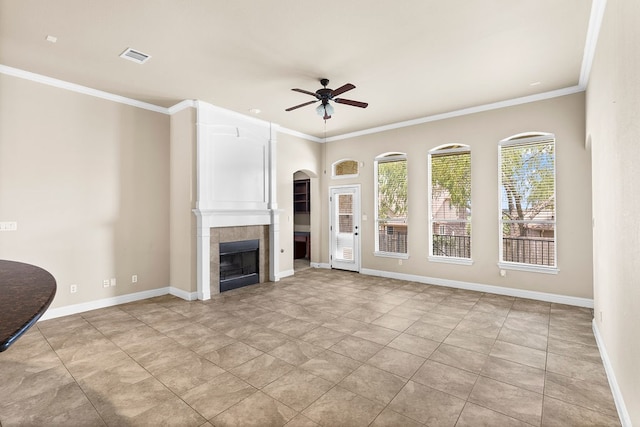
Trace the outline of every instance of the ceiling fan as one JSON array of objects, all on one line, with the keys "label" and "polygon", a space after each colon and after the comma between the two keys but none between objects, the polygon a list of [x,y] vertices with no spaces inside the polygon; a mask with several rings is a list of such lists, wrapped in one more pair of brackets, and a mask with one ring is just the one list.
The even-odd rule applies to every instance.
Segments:
[{"label": "ceiling fan", "polygon": [[336,97],[356,87],[352,84],[348,83],[334,90],[327,87],[329,80],[325,78],[319,80],[323,87],[315,92],[312,92],[296,88],[291,90],[313,96],[317,99],[288,108],[284,111],[291,111],[320,101],[322,103],[316,107],[316,112],[324,118],[325,120],[330,119],[334,111],[334,107],[328,102],[331,101],[341,104],[349,105],[361,108],[366,108],[368,103],[341,98]]}]

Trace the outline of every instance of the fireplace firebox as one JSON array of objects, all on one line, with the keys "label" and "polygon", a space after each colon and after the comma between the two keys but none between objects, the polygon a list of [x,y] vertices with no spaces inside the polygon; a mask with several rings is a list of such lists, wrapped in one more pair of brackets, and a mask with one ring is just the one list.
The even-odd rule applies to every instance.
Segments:
[{"label": "fireplace firebox", "polygon": [[232,242],[219,243],[220,255],[220,292],[226,291],[253,284],[259,283],[259,251],[260,239],[250,240]]}]

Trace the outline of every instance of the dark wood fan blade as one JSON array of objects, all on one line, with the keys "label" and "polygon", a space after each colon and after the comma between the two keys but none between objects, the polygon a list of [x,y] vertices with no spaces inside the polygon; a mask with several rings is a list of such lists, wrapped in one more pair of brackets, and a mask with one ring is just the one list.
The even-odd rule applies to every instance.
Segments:
[{"label": "dark wood fan blade", "polygon": [[330,119],[332,116],[324,114],[326,115],[322,118],[325,120]]},{"label": "dark wood fan blade", "polygon": [[311,101],[301,104],[297,105],[293,107],[288,108],[284,111],[291,111],[308,105],[312,104],[316,102],[318,102],[318,100],[313,100],[315,101]]},{"label": "dark wood fan blade", "polygon": [[317,98],[318,97],[316,93],[308,91],[301,89],[295,88],[291,90],[294,91],[306,94],[313,96]]},{"label": "dark wood fan blade", "polygon": [[337,103],[349,105],[362,108],[366,108],[368,105],[368,103],[362,102],[346,99],[341,98],[337,98],[332,100]]},{"label": "dark wood fan blade", "polygon": [[352,84],[348,83],[332,91],[332,97],[338,96],[339,95],[350,90],[354,89],[356,87]]}]

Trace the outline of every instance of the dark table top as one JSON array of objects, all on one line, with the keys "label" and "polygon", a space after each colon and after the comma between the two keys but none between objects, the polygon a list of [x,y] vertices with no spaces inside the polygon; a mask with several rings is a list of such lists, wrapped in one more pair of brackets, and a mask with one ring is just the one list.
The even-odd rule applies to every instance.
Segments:
[{"label": "dark table top", "polygon": [[28,264],[11,261],[0,260],[0,352],[4,351],[33,325],[44,313],[54,298],[57,286],[54,277],[44,269]]}]

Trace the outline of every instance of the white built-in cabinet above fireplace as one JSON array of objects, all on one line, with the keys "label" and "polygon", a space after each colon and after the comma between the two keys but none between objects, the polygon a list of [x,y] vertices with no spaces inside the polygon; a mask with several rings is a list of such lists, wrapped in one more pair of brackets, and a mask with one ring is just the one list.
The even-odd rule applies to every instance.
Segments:
[{"label": "white built-in cabinet above fireplace", "polygon": [[200,299],[209,299],[209,248],[210,228],[255,225],[270,225],[270,260],[272,275],[271,280],[277,280],[277,258],[274,254],[279,251],[278,222],[276,199],[275,165],[276,161],[276,125],[216,107],[201,101],[197,101],[197,197],[195,213],[198,219],[198,233],[197,237],[198,255],[198,295]]},{"label": "white built-in cabinet above fireplace", "polygon": [[229,210],[242,212],[259,211],[267,212],[273,208],[271,194],[273,181],[271,165],[274,161],[271,148],[275,140],[270,123],[256,120],[215,107],[199,101],[197,117],[197,153],[198,159],[197,208],[202,211],[209,210],[224,212]]}]

